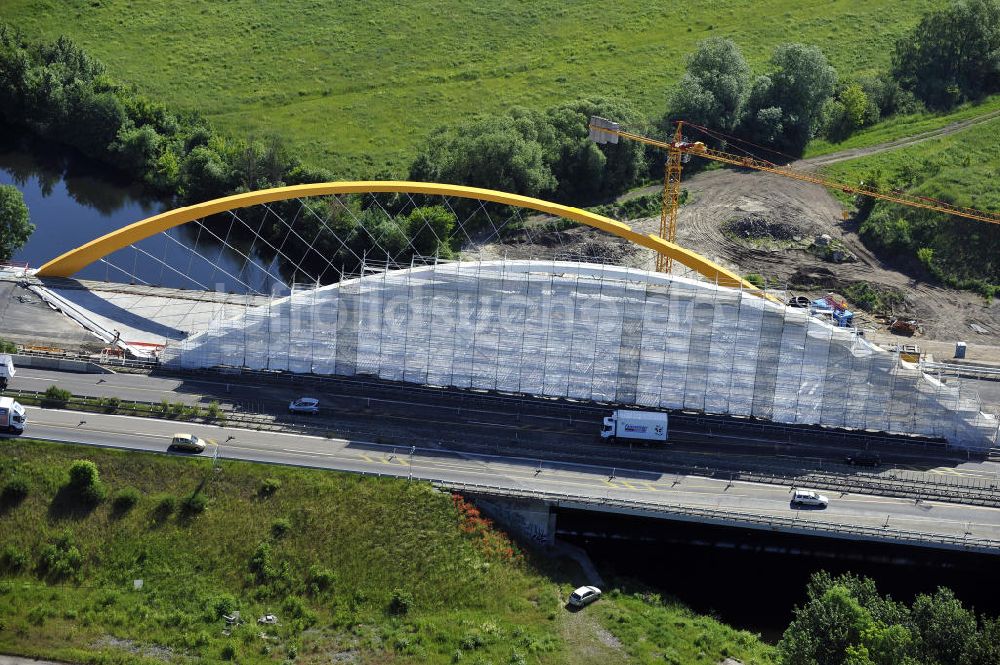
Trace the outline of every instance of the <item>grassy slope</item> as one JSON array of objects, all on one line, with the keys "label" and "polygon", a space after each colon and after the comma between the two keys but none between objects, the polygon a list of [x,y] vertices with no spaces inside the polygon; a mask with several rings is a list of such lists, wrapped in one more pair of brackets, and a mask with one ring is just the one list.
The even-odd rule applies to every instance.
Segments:
[{"label": "grassy slope", "polygon": [[866,147],[907,137],[938,129],[950,124],[980,116],[1000,109],[1000,95],[995,95],[979,102],[967,104],[947,113],[925,113],[893,117],[868,128],[856,132],[840,143],[832,143],[824,139],[817,139],[808,144],[804,157],[809,158],[849,149]]},{"label": "grassy slope", "polygon": [[832,165],[824,169],[830,177],[842,182],[856,182],[864,178],[866,173],[877,169],[890,179],[911,168],[914,174],[912,191],[940,198],[940,193],[949,193],[957,197],[958,204],[985,210],[1000,210],[1000,190],[995,186],[1000,174],[1000,143],[997,138],[1000,127],[1000,117],[951,135],[928,140],[908,147]]},{"label": "grassy slope", "polygon": [[[295,646],[299,662],[329,662],[333,653],[357,657],[361,662],[446,663],[460,650],[468,662],[523,662],[610,665],[617,662],[645,662],[713,663],[730,653],[748,664],[774,662],[774,650],[747,633],[736,631],[670,603],[616,592],[583,613],[569,614],[560,605],[570,586],[557,569],[546,575],[528,560],[487,553],[476,535],[465,533],[449,498],[420,483],[225,461],[221,472],[212,473],[210,461],[3,439],[0,443],[0,485],[16,475],[30,479],[31,491],[23,504],[0,507],[0,543],[29,552],[32,567],[42,547],[68,530],[85,558],[80,583],[45,584],[29,569],[13,577],[0,572],[0,651],[96,662],[158,662],[180,654],[217,662],[227,645],[234,645],[239,663],[281,662]],[[62,515],[52,505],[72,460],[93,459],[111,493],[131,485],[143,494],[139,504],[124,516],[112,516],[110,501],[83,515]],[[249,578],[248,560],[260,542],[271,543],[274,567],[288,566],[288,591],[269,593]],[[162,492],[187,497],[203,482],[209,508],[202,514],[186,520],[175,514],[160,522],[152,514]],[[213,600],[230,594],[250,623],[227,638]],[[337,576],[332,592],[310,595],[301,582],[312,564],[327,568]],[[412,594],[414,607],[405,617],[390,616],[385,610],[395,587]],[[253,618],[274,611],[283,620],[271,639],[263,640]],[[317,620],[311,628],[296,624],[286,596],[296,597]],[[265,477],[279,478],[281,486],[272,497],[257,495]],[[599,638],[599,621],[622,641],[618,648]],[[292,526],[282,539],[272,535],[272,524],[282,517]],[[130,590],[135,578],[146,581],[141,593]]]},{"label": "grassy slope", "polygon": [[618,95],[631,100],[650,116],[660,113],[665,91],[677,77],[696,42],[714,34],[734,38],[757,66],[766,59],[775,44],[795,40],[819,45],[843,75],[885,66],[891,42],[928,9],[943,5],[945,0],[913,0],[903,4],[889,0],[724,0],[710,3],[685,0],[667,5],[630,0],[619,3],[501,0],[488,3],[428,0],[399,3],[382,0],[287,0],[281,3],[238,0],[222,3],[194,3],[189,0],[5,0],[0,7],[0,19],[18,24],[31,36],[67,33],[108,64],[115,76],[135,82],[153,97],[180,108],[201,110],[225,129],[286,136],[306,160],[357,176],[404,163],[431,128],[482,111],[496,111],[516,104],[539,108],[593,94]]}]

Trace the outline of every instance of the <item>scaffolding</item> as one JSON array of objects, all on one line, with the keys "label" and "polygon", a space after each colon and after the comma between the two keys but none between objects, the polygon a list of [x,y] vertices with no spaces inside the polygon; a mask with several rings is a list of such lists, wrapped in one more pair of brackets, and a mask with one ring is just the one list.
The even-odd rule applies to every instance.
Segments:
[{"label": "scaffolding", "polygon": [[957,381],[943,383],[858,336],[852,329],[834,327],[802,310],[773,303],[746,292],[686,278],[609,265],[548,261],[441,262],[398,270],[362,268],[361,275],[326,287],[292,288],[290,295],[270,301],[167,348],[163,362],[182,367],[240,366],[252,369],[349,376],[363,374],[388,380],[559,397],[656,408],[691,409],[707,413],[757,417],[780,423],[821,425],[943,438],[958,447],[984,451],[997,442],[998,421],[982,411],[978,396]]}]

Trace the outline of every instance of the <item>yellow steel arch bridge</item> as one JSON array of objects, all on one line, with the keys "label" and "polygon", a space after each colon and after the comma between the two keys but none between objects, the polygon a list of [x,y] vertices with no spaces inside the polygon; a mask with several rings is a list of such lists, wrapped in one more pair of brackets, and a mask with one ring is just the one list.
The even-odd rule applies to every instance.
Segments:
[{"label": "yellow steel arch bridge", "polygon": [[458,185],[405,181],[345,181],[287,186],[237,194],[171,210],[142,220],[102,236],[45,263],[37,272],[38,277],[69,277],[91,264],[119,250],[180,225],[230,210],[296,198],[351,194],[397,193],[448,196],[486,201],[529,209],[567,219],[613,234],[682,264],[719,285],[757,291],[756,287],[733,272],[696,253],[654,235],[635,231],[629,225],[588,211],[535,198],[488,189]]}]

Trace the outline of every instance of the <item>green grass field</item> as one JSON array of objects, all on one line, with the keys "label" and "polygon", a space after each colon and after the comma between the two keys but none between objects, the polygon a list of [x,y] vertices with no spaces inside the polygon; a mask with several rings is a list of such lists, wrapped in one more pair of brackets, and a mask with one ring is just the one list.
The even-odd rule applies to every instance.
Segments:
[{"label": "green grass field", "polygon": [[1000,109],[1000,95],[994,95],[978,102],[965,104],[948,113],[926,113],[896,116],[872,126],[855,132],[845,140],[838,143],[832,143],[824,139],[813,140],[807,147],[804,157],[814,157],[849,149],[871,146],[919,134],[944,127],[950,124],[985,115]]},{"label": "green grass field", "polygon": [[917,23],[922,12],[943,5],[945,0],[912,0],[904,4],[887,0],[727,0],[710,3],[686,0],[667,5],[629,0],[618,3],[504,0],[487,3],[423,0],[413,2],[290,0],[279,3],[238,0],[222,3],[199,3],[188,0],[5,0],[0,7],[0,18],[22,27],[30,37],[67,34],[107,64],[114,76],[134,83],[154,98],[178,108],[200,110],[224,130],[286,137],[305,161],[333,168],[339,176],[376,174],[387,169],[399,171],[431,128],[482,112],[496,111],[515,105],[541,108],[591,95],[622,96],[650,116],[660,115],[666,90],[674,82],[697,41],[713,35],[732,37],[759,67],[777,43],[799,41],[819,45],[843,76],[886,66],[893,39]]},{"label": "green grass field", "polygon": [[[644,593],[613,590],[583,613],[570,613],[562,606],[573,575],[542,558],[518,552],[506,537],[425,483],[226,461],[214,472],[210,460],[95,449],[22,440],[0,442],[0,651],[84,662],[116,663],[211,662],[269,663],[273,662],[454,663],[612,665],[616,663],[716,663],[729,654],[749,665],[775,662],[774,649],[753,636]],[[65,488],[69,466],[78,458],[95,461],[109,497],[89,511],[70,499]],[[239,610],[248,623],[225,634],[222,613]],[[208,500],[203,512],[184,511],[184,500],[196,494]],[[265,613],[277,614],[281,623],[273,627],[256,626],[255,618]],[[135,504],[123,510],[114,497],[133,487]],[[13,479],[23,479],[27,495],[12,493]],[[616,648],[600,638],[604,629],[621,641]],[[53,575],[58,559],[67,574]],[[134,579],[143,579],[142,590],[133,590]]]},{"label": "green grass field", "polygon": [[[1000,143],[996,140],[1000,129],[1000,118],[996,118],[948,136],[930,139],[914,145],[866,157],[835,164],[826,168],[825,172],[837,181],[851,183],[860,181],[873,170],[879,170],[890,182],[900,176],[905,179],[908,190],[931,197],[954,196],[958,205],[989,211],[1000,211],[1000,192],[996,185],[1000,175]],[[993,98],[989,104],[997,106],[997,98]]]}]

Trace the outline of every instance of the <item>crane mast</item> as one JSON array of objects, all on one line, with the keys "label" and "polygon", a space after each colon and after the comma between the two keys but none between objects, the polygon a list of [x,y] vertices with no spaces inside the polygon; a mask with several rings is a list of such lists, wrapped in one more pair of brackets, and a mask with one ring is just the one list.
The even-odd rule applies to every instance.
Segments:
[{"label": "crane mast", "polygon": [[[702,142],[691,142],[684,139],[682,131],[684,122],[678,120],[673,140],[669,143],[622,130],[617,123],[594,115],[589,123],[590,138],[598,143],[618,143],[619,138],[625,138],[666,150],[668,155],[665,170],[663,198],[661,213],[660,237],[670,242],[675,241],[680,192],[682,163],[684,155],[694,155],[707,159],[736,166],[775,174],[841,191],[848,194],[856,194],[903,205],[949,214],[968,219],[1000,225],[1000,214],[962,207],[896,190],[886,193],[866,184],[850,185],[825,179],[810,173],[796,170],[752,157],[736,155],[710,148]],[[658,256],[656,262],[656,271],[669,273],[673,265],[669,258]]]}]

